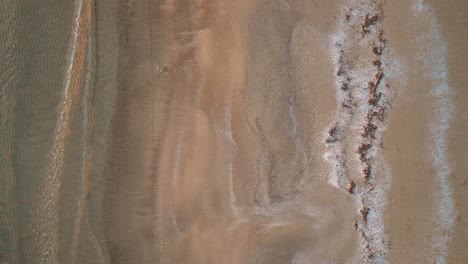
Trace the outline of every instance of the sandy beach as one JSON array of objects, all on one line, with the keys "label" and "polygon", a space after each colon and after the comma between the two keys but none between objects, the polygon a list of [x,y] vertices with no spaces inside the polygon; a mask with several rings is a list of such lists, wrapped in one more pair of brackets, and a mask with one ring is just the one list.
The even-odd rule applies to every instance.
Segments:
[{"label": "sandy beach", "polygon": [[[1,64],[0,115],[0,263],[74,263],[259,264],[418,263],[457,264],[468,263],[468,107],[468,78],[465,67],[468,63],[468,0],[399,0],[235,0],[76,0],[74,5],[61,5],[50,11],[23,2],[7,2],[15,12],[0,11],[6,22],[1,28],[0,53],[8,63]],[[62,10],[69,12],[60,31],[52,14]],[[50,41],[36,40],[29,32],[43,32]],[[53,39],[70,39],[69,47],[55,45]],[[37,25],[26,19],[43,19]]]},{"label": "sandy beach", "polygon": [[[454,12],[462,3],[452,3],[454,10],[439,11],[437,4],[406,1],[395,3],[348,1],[199,1],[191,3],[182,1],[150,2],[139,1],[121,7],[120,36],[119,88],[114,131],[126,131],[114,135],[110,170],[104,206],[107,240],[111,263],[385,263],[461,263],[468,257],[461,250],[466,244],[463,195],[466,140],[460,131],[466,128],[466,111],[463,107],[465,79],[456,75],[462,70],[450,61],[450,52],[466,54],[460,43],[446,31],[444,24],[468,22],[437,14]],[[438,163],[431,159],[435,142],[428,131],[439,121],[435,120],[438,98],[432,91],[437,84],[430,72],[434,64],[422,62],[425,50],[442,48],[448,43],[448,57],[441,60],[449,74],[446,80],[452,89],[447,96],[455,108],[450,129],[442,133],[446,157]],[[373,80],[379,95],[378,102],[366,109],[366,79]],[[443,162],[450,162],[450,175],[443,184],[438,176]],[[372,123],[363,127],[376,127],[368,139],[362,135],[362,120]],[[425,35],[438,37],[425,47],[416,42]],[[432,13],[415,16],[415,6],[421,4]],[[441,212],[438,207],[442,199],[454,209]],[[364,117],[373,108],[379,120]],[[424,23],[436,23],[439,29],[427,28]],[[375,81],[372,71],[385,77]],[[334,50],[339,46],[340,55],[334,59]],[[336,138],[330,139],[335,124]]]},{"label": "sandy beach", "polygon": [[[179,1],[153,2],[137,1],[119,7],[120,38],[119,83],[104,206],[106,238],[110,261],[114,263],[386,263],[461,263],[468,258],[462,249],[466,243],[464,215],[466,211],[465,197],[466,141],[461,132],[466,126],[466,94],[462,87],[467,84],[456,61],[450,60],[451,53],[467,54],[456,37],[451,37],[446,24],[458,23],[461,28],[467,21],[442,14],[455,12],[462,3],[452,3],[454,10],[439,10],[437,4],[417,1],[384,2],[294,1]],[[440,97],[433,92],[440,78],[432,76],[431,69],[441,66],[451,90],[446,95],[453,108],[449,129],[431,133],[431,127],[445,124],[436,113]],[[443,160],[433,160],[434,148],[442,148]],[[427,51],[436,56],[448,56],[424,63]],[[372,80],[377,92],[366,90],[368,80]],[[379,98],[367,108],[367,95]],[[449,166],[450,173],[444,176],[441,166]],[[435,23],[436,28],[427,28],[428,23]],[[420,38],[428,38],[426,43],[418,43]]]}]

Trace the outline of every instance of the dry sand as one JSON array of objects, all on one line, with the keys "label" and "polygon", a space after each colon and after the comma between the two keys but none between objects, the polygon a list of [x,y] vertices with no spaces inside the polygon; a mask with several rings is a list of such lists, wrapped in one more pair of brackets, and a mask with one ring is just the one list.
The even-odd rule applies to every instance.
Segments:
[{"label": "dry sand", "polygon": [[[105,179],[104,216],[105,251],[112,263],[383,263],[463,263],[468,261],[467,245],[467,141],[463,131],[467,131],[467,77],[462,72],[468,56],[461,33],[468,24],[461,10],[467,10],[468,2],[450,1],[445,4],[429,2],[441,27],[442,39],[448,42],[448,81],[453,90],[454,114],[448,136],[448,160],[453,168],[449,181],[456,209],[455,224],[451,230],[442,230],[436,218],[441,186],[436,175],[438,171],[430,157],[432,147],[428,132],[433,122],[437,100],[430,92],[434,81],[423,74],[426,70],[415,56],[421,48],[411,40],[425,29],[421,20],[411,14],[410,1],[387,2],[381,6],[353,1],[299,0],[295,1],[150,0],[146,1],[126,1],[117,9],[119,36],[118,91]],[[391,89],[380,88],[385,95],[386,120],[378,123],[378,135],[372,141],[374,171],[368,183],[364,180],[356,149],[365,140],[360,137],[363,112],[359,92],[353,92],[356,112],[338,145],[325,143],[329,130],[340,116],[341,104],[331,37],[349,13],[351,24],[360,23],[366,13],[345,8],[360,7],[384,14],[366,38],[377,38],[380,29],[385,30],[388,46],[381,57],[385,74],[383,84],[390,84]],[[359,27],[342,27],[350,36],[346,70],[350,77],[363,70],[365,84],[370,71],[371,43],[363,47]],[[343,146],[345,175],[337,176],[333,165],[341,155],[333,152],[337,147]],[[435,247],[439,233],[448,237],[448,256],[444,262],[444,251]],[[356,191],[346,192],[347,185],[352,178],[356,183]],[[369,220],[363,219],[361,208],[370,208]],[[357,82],[351,83],[352,89],[368,91]],[[355,220],[359,228],[352,227]]]}]

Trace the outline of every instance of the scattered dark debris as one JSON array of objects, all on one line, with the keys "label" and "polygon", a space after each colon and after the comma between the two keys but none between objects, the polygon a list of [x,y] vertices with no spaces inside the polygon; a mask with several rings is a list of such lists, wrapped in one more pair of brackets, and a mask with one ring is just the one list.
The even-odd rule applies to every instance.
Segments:
[{"label": "scattered dark debris", "polygon": [[381,106],[378,110],[377,113],[377,115],[376,115],[379,121],[382,121],[380,122],[384,121],[385,117],[385,108]]},{"label": "scattered dark debris", "polygon": [[362,35],[364,35],[370,32],[371,31],[367,28],[375,24],[379,19],[380,18],[378,14],[375,15],[371,17],[367,14],[363,23],[361,27],[362,29]]},{"label": "scattered dark debris", "polygon": [[377,126],[369,122],[368,122],[364,129],[364,132],[360,135],[365,138],[369,137],[374,138],[375,138],[375,131],[377,130]]},{"label": "scattered dark debris", "polygon": [[349,88],[349,84],[347,83],[343,83],[341,86],[341,90],[344,91],[348,90]]},{"label": "scattered dark debris", "polygon": [[370,165],[366,163],[366,165],[362,171],[363,175],[364,173],[364,178],[366,182],[368,181],[370,177],[371,171]]},{"label": "scattered dark debris", "polygon": [[[387,39],[384,31],[379,27],[375,28],[371,27],[381,21],[383,16],[381,10],[382,6],[379,6],[376,13],[366,15],[361,25],[362,33],[362,37],[375,29],[377,34],[377,38],[371,47],[372,51],[376,55],[371,63],[377,71],[373,79],[368,84],[369,94],[368,103],[373,106],[367,113],[364,126],[361,135],[369,143],[363,143],[359,145],[356,151],[363,165],[362,172],[366,186],[370,186],[366,192],[370,192],[374,189],[373,184],[368,182],[371,176],[371,170],[374,169],[371,165],[372,157],[367,153],[374,145],[380,143],[375,141],[376,134],[378,127],[374,122],[378,121],[382,122],[386,119],[385,95],[380,91],[384,74],[382,70],[383,61],[380,57],[384,51],[387,45]],[[360,223],[367,224],[370,211],[369,207],[364,205],[359,211],[362,218],[362,222],[357,219],[353,220],[353,226],[356,231],[360,231],[362,237],[368,244],[365,246],[366,256],[370,261],[379,257],[380,252],[369,245],[371,239],[359,227]],[[354,181],[350,180],[346,189],[349,194],[355,194],[357,186]],[[336,140],[338,132],[336,125],[329,130],[329,138],[326,140]],[[351,100],[342,102],[342,107],[352,109],[352,106],[357,107],[357,103]],[[340,66],[336,75],[346,77],[346,66]],[[340,87],[342,91],[350,90],[349,83],[343,83]],[[340,62],[344,62],[345,58],[343,50],[340,50]],[[345,15],[347,23],[353,19],[349,13]],[[373,4],[378,5],[377,1],[372,1]],[[391,87],[387,84],[385,84],[386,89]],[[362,190],[359,187],[359,192]]]},{"label": "scattered dark debris", "polygon": [[338,131],[337,124],[336,124],[331,128],[329,130],[329,134],[330,136],[334,136]]},{"label": "scattered dark debris", "polygon": [[380,28],[378,36],[378,40],[385,45],[387,41],[387,39],[386,39],[384,31],[381,29]]},{"label": "scattered dark debris", "polygon": [[369,109],[366,116],[366,120],[369,122],[371,122],[376,114],[377,112],[374,111],[370,109],[370,111]]},{"label": "scattered dark debris", "polygon": [[375,94],[376,90],[376,88],[377,88],[375,83],[372,81],[370,82],[368,82],[368,87],[370,94]]},{"label": "scattered dark debris", "polygon": [[373,15],[375,16],[369,17],[369,15],[366,15],[365,20],[363,25],[367,28],[368,27],[375,24],[379,19],[380,18],[378,14]]},{"label": "scattered dark debris", "polygon": [[342,107],[350,109],[351,109],[353,108],[349,105],[343,102],[342,105]]},{"label": "scattered dark debris", "polygon": [[158,75],[162,76],[166,76],[169,72],[169,68],[166,66],[157,66],[156,68]]},{"label": "scattered dark debris", "polygon": [[[361,237],[366,241],[368,241],[368,238],[364,232],[361,232]],[[369,250],[369,245],[367,245],[366,244],[365,249]]]},{"label": "scattered dark debris", "polygon": [[351,194],[353,194],[355,190],[356,184],[355,185],[354,181],[351,180],[348,185],[347,188],[347,192]]},{"label": "scattered dark debris", "polygon": [[367,151],[371,148],[372,145],[368,143],[363,143],[358,147],[357,152],[359,155],[359,159],[364,162],[366,161],[366,155]]},{"label": "scattered dark debris", "polygon": [[337,72],[337,74],[336,72],[337,76],[340,76],[345,73],[345,71],[341,65]]},{"label": "scattered dark debris", "polygon": [[379,69],[379,70],[375,76],[375,86],[378,87],[381,81],[384,76],[383,72],[381,72],[383,71]]},{"label": "scattered dark debris", "polygon": [[334,125],[334,126],[329,129],[329,136],[326,140],[326,143],[333,143],[337,141],[338,140],[337,136],[338,132],[337,124]]},{"label": "scattered dark debris", "polygon": [[382,55],[383,48],[381,47],[379,47],[375,45],[373,45],[372,48],[372,52],[375,54],[380,56],[381,55]]},{"label": "scattered dark debris", "polygon": [[[345,57],[343,48],[342,50],[341,48],[340,52],[339,60],[337,61],[341,64],[344,63]],[[341,47],[341,44],[336,44],[339,46],[337,47]]]},{"label": "scattered dark debris", "polygon": [[368,215],[370,210],[369,208],[364,206],[364,207],[360,209],[360,212],[362,216],[363,221],[366,222],[367,222]]},{"label": "scattered dark debris", "polygon": [[374,121],[373,120],[374,116],[375,117],[380,121],[384,121],[385,115],[385,111],[384,107],[381,106],[377,111],[372,110],[368,110],[368,112],[366,118],[368,122]]},{"label": "scattered dark debris", "polygon": [[365,27],[364,26],[364,25],[361,26],[362,32],[363,37],[365,34],[370,33],[370,31]]},{"label": "scattered dark debris", "polygon": [[380,59],[375,59],[372,63],[373,65],[380,69],[382,63],[381,63]]},{"label": "scattered dark debris", "polygon": [[375,93],[370,96],[372,97],[368,99],[368,103],[371,105],[375,106],[380,99],[382,95],[382,94],[380,91],[379,93]]}]

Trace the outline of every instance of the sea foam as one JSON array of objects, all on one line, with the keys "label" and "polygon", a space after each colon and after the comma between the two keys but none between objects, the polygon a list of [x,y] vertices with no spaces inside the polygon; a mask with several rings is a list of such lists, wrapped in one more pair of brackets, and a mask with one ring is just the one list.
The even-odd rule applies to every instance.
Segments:
[{"label": "sea foam", "polygon": [[432,86],[431,93],[435,100],[435,116],[427,139],[430,147],[430,159],[433,163],[436,173],[436,178],[439,185],[439,189],[435,196],[437,203],[436,212],[432,220],[436,223],[436,228],[433,232],[431,257],[439,264],[446,263],[446,259],[453,230],[456,212],[451,184],[449,178],[452,171],[452,167],[448,159],[447,134],[451,124],[453,110],[452,93],[451,88],[448,83],[447,52],[447,43],[443,40],[440,27],[437,21],[437,17],[432,8],[425,4],[420,0],[414,0],[412,4],[412,10],[415,22],[423,28],[420,32],[415,41],[418,49],[417,55],[417,60],[420,61],[424,70],[424,77],[430,80]]},{"label": "sea foam", "polygon": [[[347,191],[355,198],[355,202],[362,219],[354,223],[356,229],[361,235],[361,250],[362,254],[358,263],[386,263],[386,256],[389,249],[388,237],[385,230],[384,213],[388,199],[388,194],[391,184],[391,175],[390,170],[381,152],[380,146],[387,127],[387,115],[390,107],[390,103],[401,88],[406,86],[406,64],[395,55],[387,41],[381,22],[383,11],[381,1],[362,2],[358,1],[349,1],[342,5],[343,19],[338,22],[337,31],[331,35],[329,45],[330,56],[335,66],[335,80],[338,111],[330,129],[324,132],[328,138],[325,140],[328,147],[324,157],[330,164],[331,170],[329,178],[329,183],[341,190]],[[350,175],[354,171],[358,171],[362,179],[353,179]],[[390,87],[387,79],[392,79],[392,85],[397,87]],[[357,154],[350,155],[349,147]],[[398,76],[398,80],[394,80],[394,76]],[[355,165],[350,160],[356,160]]]}]

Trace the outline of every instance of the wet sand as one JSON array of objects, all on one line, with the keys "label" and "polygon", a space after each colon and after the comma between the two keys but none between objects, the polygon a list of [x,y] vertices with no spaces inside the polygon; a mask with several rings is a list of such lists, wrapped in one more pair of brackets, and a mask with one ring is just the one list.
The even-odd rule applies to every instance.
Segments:
[{"label": "wet sand", "polygon": [[[448,42],[448,82],[453,89],[453,121],[447,133],[448,161],[452,167],[448,185],[453,193],[454,210],[446,214],[449,225],[437,220],[440,199],[445,197],[439,175],[438,163],[431,160],[434,145],[430,133],[438,100],[431,92],[435,82],[422,62],[414,56],[423,48],[412,39],[428,30],[423,25],[427,21],[412,14],[410,1],[361,3],[357,1],[207,1],[149,1],[127,1],[118,7],[119,55],[115,112],[110,127],[111,134],[104,178],[105,194],[103,198],[103,254],[111,263],[387,263],[464,263],[468,258],[463,249],[467,246],[466,224],[466,157],[467,141],[462,132],[466,129],[466,77],[462,74],[467,52],[459,35],[468,22],[457,16],[443,16],[467,10],[468,4],[452,1],[451,8],[430,2],[426,4],[435,10],[433,19],[441,26],[442,39]],[[374,95],[368,90],[372,80],[382,99],[369,103]],[[370,121],[376,127],[375,135],[363,136]],[[381,110],[383,115],[366,119],[366,113]],[[364,21],[378,13],[378,19],[363,27]],[[359,153],[367,143],[371,150]],[[345,39],[335,43],[334,34]],[[374,79],[383,71],[383,79]]]},{"label": "wet sand", "polygon": [[[392,201],[387,214],[389,229],[392,235],[392,249],[389,259],[390,263],[419,263],[430,262],[434,254],[432,250],[434,230],[439,228],[434,218],[441,185],[436,180],[436,169],[427,157],[430,146],[423,136],[434,122],[434,97],[430,95],[431,83],[419,73],[426,71],[416,59],[409,67],[411,70],[409,88],[402,95],[405,99],[396,101],[386,143],[386,151],[393,168],[394,178],[390,195]],[[467,53],[464,40],[459,36],[466,35],[464,28],[468,20],[460,14],[467,8],[467,1],[452,1],[442,4],[435,1],[427,1],[434,10],[441,27],[441,33],[448,46],[447,61],[449,84],[453,90],[453,117],[447,137],[449,162],[453,166],[449,179],[453,192],[454,203],[456,211],[453,230],[442,230],[441,232],[447,234],[451,233],[446,260],[434,263],[463,263],[467,261],[468,255],[463,251],[467,244],[465,215],[467,211],[465,179],[466,171],[466,138],[461,131],[466,130],[466,107],[467,95],[466,90],[467,78],[461,74]],[[405,0],[400,3],[388,4],[388,16],[394,16],[396,19],[387,19],[386,23],[396,38],[411,38],[415,33],[401,31],[401,26],[407,23],[414,23],[408,13],[402,12],[402,6],[408,5]],[[394,44],[409,57],[417,53],[417,47],[401,41]]]},{"label": "wet sand", "polygon": [[453,183],[454,196],[456,201],[455,204],[457,212],[456,219],[456,225],[453,234],[452,246],[449,251],[447,263],[462,263],[468,261],[468,253],[464,250],[468,245],[468,205],[468,157],[467,152],[468,142],[465,131],[467,131],[468,125],[467,105],[468,99],[468,91],[466,88],[468,84],[468,76],[463,73],[463,69],[468,61],[466,42],[466,37],[459,37],[467,35],[466,26],[468,23],[468,19],[464,14],[468,4],[468,1],[449,1],[446,5],[442,5],[436,1],[431,2],[440,17],[440,21],[444,37],[447,41],[449,46],[448,52],[449,82],[454,88],[454,114],[452,128],[449,133],[449,156],[454,165],[451,179]]}]

